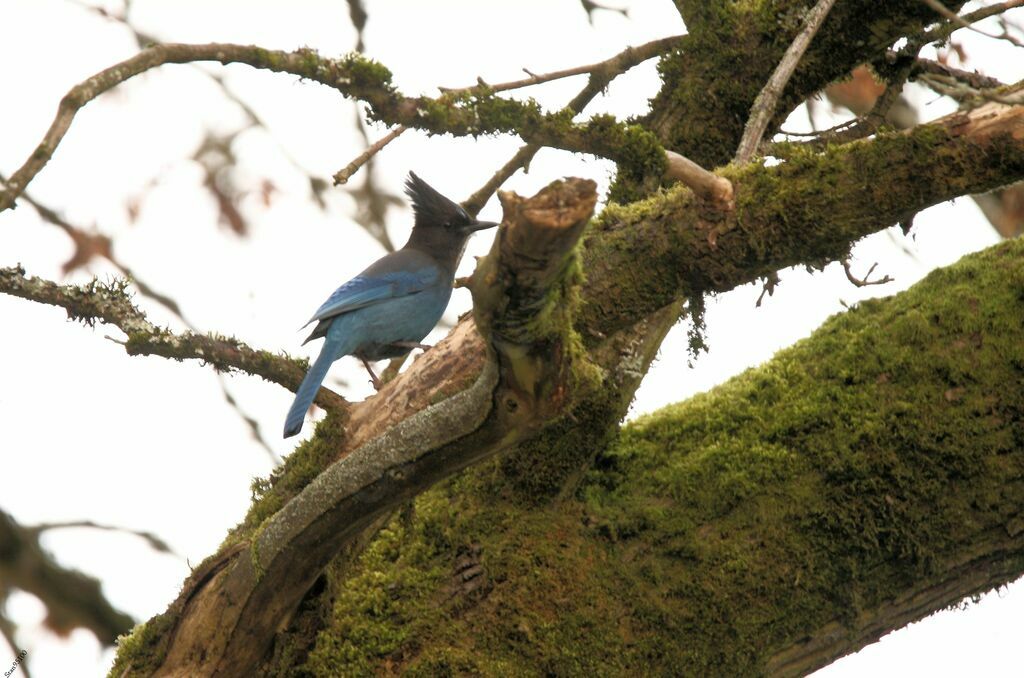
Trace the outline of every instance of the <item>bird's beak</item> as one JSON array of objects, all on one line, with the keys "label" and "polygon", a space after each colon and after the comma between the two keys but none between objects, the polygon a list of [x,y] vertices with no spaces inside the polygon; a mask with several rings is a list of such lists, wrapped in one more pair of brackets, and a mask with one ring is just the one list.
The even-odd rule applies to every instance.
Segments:
[{"label": "bird's beak", "polygon": [[498,226],[500,224],[497,222],[481,221],[477,221],[464,228],[468,232],[474,232],[491,228]]}]

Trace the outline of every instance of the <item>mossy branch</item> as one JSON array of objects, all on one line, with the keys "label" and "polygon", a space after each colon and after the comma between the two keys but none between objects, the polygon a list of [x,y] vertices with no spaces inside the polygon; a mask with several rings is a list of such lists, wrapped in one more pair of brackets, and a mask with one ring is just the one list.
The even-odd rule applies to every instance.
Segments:
[{"label": "mossy branch", "polygon": [[[389,446],[386,472],[377,466],[343,465],[353,493],[323,492],[325,481],[290,485],[319,518],[301,523],[317,526],[287,546],[289,530],[266,530],[286,518],[271,517],[290,497],[276,494],[253,506],[254,520],[238,538],[256,538],[253,555],[239,560],[239,551],[220,555],[222,576],[187,587],[177,608],[189,630],[178,628],[170,654],[156,659],[174,667],[195,667],[230,656],[233,667],[252,667],[287,607],[281,600],[295,603],[338,546],[402,501],[457,469],[546,430],[562,442],[532,451],[557,464],[584,464],[591,447],[574,443],[573,431],[601,438],[620,416],[661,340],[677,316],[680,296],[728,288],[785,265],[823,262],[846,253],[852,241],[896,222],[900,210],[920,208],[968,192],[990,188],[1024,176],[1024,109],[994,104],[901,134],[892,134],[816,153],[799,151],[774,168],[755,164],[726,173],[736,188],[737,205],[714,246],[694,209],[691,192],[681,187],[632,206],[611,208],[586,232],[582,259],[586,274],[577,311],[573,289],[537,293],[529,282],[533,247],[545,252],[544,238],[514,238],[504,232],[491,256],[501,257],[512,244],[525,249],[511,276],[492,260],[479,271],[480,307],[498,312],[482,326],[498,329],[493,347],[500,366],[484,424],[438,448]],[[319,441],[335,428],[321,426],[311,443],[330,464],[341,450],[356,450],[401,433],[401,422],[421,411],[442,412],[430,406],[472,388],[489,368],[488,347],[467,319],[446,339],[375,396],[352,410],[344,440]],[[587,369],[592,359],[604,370],[602,389],[554,392],[521,387],[541,383],[532,375],[539,364],[524,337],[548,337],[560,338],[564,356],[585,355],[569,376],[585,386],[603,378],[599,371]],[[577,421],[561,427],[537,395],[561,405],[584,393],[593,394],[572,411]],[[209,617],[210,608],[230,581],[233,603],[226,617]],[[525,218],[517,200],[505,198],[509,224]],[[461,435],[466,426],[447,420],[434,422],[445,435]],[[515,308],[534,311],[533,319],[513,313],[506,328],[501,314]],[[565,233],[576,233],[579,218],[565,219]],[[554,368],[555,386],[573,384]],[[535,268],[544,277],[555,256]],[[490,285],[499,285],[500,294],[485,293]],[[536,468],[527,454],[523,468]],[[563,194],[571,207],[572,189]],[[241,630],[254,630],[260,642]],[[547,251],[567,252],[562,245]],[[305,472],[306,483],[317,474]]]},{"label": "mossy branch", "polygon": [[[37,302],[65,308],[69,317],[91,326],[98,321],[116,326],[128,336],[123,344],[128,355],[156,355],[176,360],[194,359],[210,365],[217,371],[231,372],[235,371],[257,376],[293,391],[298,388],[306,369],[305,362],[255,349],[231,337],[191,332],[177,334],[153,324],[131,300],[128,280],[118,280],[106,283],[95,280],[83,286],[62,285],[26,274],[22,267],[0,268],[0,292]],[[348,407],[345,399],[322,387],[317,397],[317,403],[330,410],[342,412]]]},{"label": "mossy branch", "polygon": [[[533,99],[522,102],[499,97],[486,85],[448,92],[437,98],[405,96],[392,85],[392,73],[382,65],[355,52],[337,59],[322,57],[313,49],[304,48],[291,52],[265,49],[257,46],[221,43],[203,44],[166,44],[151,45],[129,59],[102,71],[73,87],[61,100],[55,119],[30,157],[5,183],[6,187],[0,193],[0,212],[11,208],[32,179],[49,162],[79,110],[96,97],[132,77],[162,65],[214,61],[223,64],[242,63],[258,69],[289,73],[326,85],[351,98],[365,102],[371,118],[393,125],[419,129],[435,134],[476,135],[492,133],[515,133],[530,143],[603,156],[626,165],[638,174],[660,165],[661,150],[651,134],[638,126],[624,124],[609,116],[597,116],[587,124],[572,123],[573,111],[546,113]],[[679,40],[672,36],[629,49],[603,62],[542,79],[536,77],[524,82],[506,84],[505,90],[586,72],[605,84],[638,63],[662,53]]]},{"label": "mossy branch", "polygon": [[[810,3],[806,0],[763,0],[748,2],[676,2],[689,29],[684,48],[674,50],[662,58],[659,68],[663,82],[661,90],[651,101],[651,111],[638,122],[657,134],[658,141],[666,148],[680,152],[704,167],[718,167],[731,161],[738,146],[755,100],[801,29]],[[795,107],[862,64],[879,62],[898,39],[915,36],[935,20],[934,12],[920,1],[878,3],[872,0],[846,0],[834,6],[780,95],[766,133],[769,138]],[[650,192],[622,189],[620,193],[634,199]],[[954,11],[960,7],[963,1],[946,3]]]},{"label": "mossy branch", "polygon": [[695,208],[692,192],[677,187],[626,207],[611,206],[603,213],[586,238],[583,259],[586,274],[580,318],[580,332],[608,334],[649,315],[681,296],[693,297],[709,291],[725,291],[793,265],[821,266],[842,259],[856,240],[896,224],[907,215],[962,195],[984,192],[1024,179],[1024,107],[992,103],[902,132],[881,133],[874,138],[816,151],[796,145],[776,147],[775,154],[783,157],[782,163],[772,167],[756,164],[719,171],[735,187],[736,209],[707,217]]},{"label": "mossy branch", "polygon": [[[661,410],[626,426],[572,495],[553,503],[524,505],[493,489],[495,466],[479,469],[420,496],[407,516],[392,521],[356,562],[333,570],[327,587],[336,592],[305,664],[272,667],[319,675],[392,673],[402,675],[804,675],[873,641],[885,632],[1024,574],[1024,388],[1024,241],[1017,240],[969,257],[890,299],[867,301],[825,323],[812,337],[705,394]],[[464,586],[467,554],[471,554],[475,587]]]}]

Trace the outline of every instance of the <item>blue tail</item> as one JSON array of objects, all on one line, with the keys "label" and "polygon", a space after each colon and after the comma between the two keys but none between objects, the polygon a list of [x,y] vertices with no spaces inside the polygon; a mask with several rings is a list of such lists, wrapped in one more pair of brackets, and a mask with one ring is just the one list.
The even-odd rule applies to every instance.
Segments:
[{"label": "blue tail", "polygon": [[338,356],[338,350],[341,346],[341,340],[332,338],[328,336],[325,340],[319,355],[305,376],[298,390],[294,401],[287,415],[284,428],[284,439],[300,433],[305,416],[315,397],[331,365]]}]

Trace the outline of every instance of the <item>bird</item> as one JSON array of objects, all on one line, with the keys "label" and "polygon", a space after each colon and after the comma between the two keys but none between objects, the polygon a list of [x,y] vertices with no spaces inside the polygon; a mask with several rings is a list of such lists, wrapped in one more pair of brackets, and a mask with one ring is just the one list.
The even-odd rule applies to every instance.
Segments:
[{"label": "bird", "polygon": [[317,323],[303,344],[317,338],[324,338],[324,344],[300,385],[284,423],[284,438],[300,433],[307,412],[332,363],[343,356],[351,355],[361,359],[376,389],[381,385],[368,362],[403,356],[415,348],[427,349],[420,342],[436,325],[446,308],[452,292],[456,268],[470,236],[477,231],[495,227],[499,223],[476,220],[459,204],[445,197],[411,170],[405,184],[405,191],[412,203],[414,223],[409,239],[403,247],[380,258],[356,276],[336,289],[305,324]]}]

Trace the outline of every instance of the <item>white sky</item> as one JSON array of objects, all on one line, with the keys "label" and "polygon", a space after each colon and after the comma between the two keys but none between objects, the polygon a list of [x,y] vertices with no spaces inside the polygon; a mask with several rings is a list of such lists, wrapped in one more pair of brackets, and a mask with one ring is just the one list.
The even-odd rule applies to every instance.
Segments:
[{"label": "white sky", "polygon": [[[350,220],[355,204],[342,190],[330,191],[328,215],[311,206],[304,178],[285,160],[282,148],[316,176],[328,178],[362,149],[353,127],[353,105],[326,88],[242,67],[217,68],[274,130],[249,132],[236,147],[245,168],[240,180],[254,184],[269,176],[279,190],[268,210],[253,196],[241,205],[255,230],[245,241],[216,226],[216,207],[200,188],[202,173],[187,160],[207,127],[230,131],[243,119],[192,66],[172,66],[147,74],[104,96],[81,112],[54,159],[32,185],[30,192],[72,220],[115,237],[115,253],[151,285],[174,295],[192,322],[204,330],[234,334],[252,346],[310,356],[319,346],[300,347],[299,326],[330,292],[379,254],[376,244]],[[249,481],[270,471],[270,460],[223,398],[212,369],[155,358],[130,358],[104,335],[120,336],[112,327],[87,328],[66,321],[64,311],[0,295],[0,457],[4,472],[0,506],[24,524],[85,519],[154,532],[167,540],[183,558],[154,553],[138,538],[87,529],[48,532],[44,542],[60,562],[98,576],[113,604],[142,620],[166,608],[192,564],[209,555],[249,506]],[[435,87],[516,79],[524,67],[541,72],[602,60],[628,46],[684,30],[669,0],[632,3],[630,19],[602,11],[591,28],[576,0],[408,3],[368,1],[367,52],[390,67],[403,91],[437,93]],[[673,331],[635,399],[634,416],[705,390],[807,335],[842,303],[903,290],[929,271],[998,241],[970,199],[922,212],[912,239],[883,232],[856,247],[855,271],[874,263],[897,281],[883,287],[853,288],[837,263],[819,274],[785,270],[776,294],[755,310],[759,287],[748,285],[710,301],[707,319],[710,352],[688,369],[684,324]],[[64,0],[0,0],[0,171],[10,175],[37,144],[69,86],[134,53],[127,31]],[[1012,676],[1024,667],[1024,593],[1019,583],[964,610],[937,614],[823,670],[820,676]],[[308,44],[331,56],[351,49],[355,39],[343,0],[276,2],[247,0],[137,0],[134,18],[140,28],[166,41],[254,43],[285,50]],[[446,139],[409,132],[389,147],[378,161],[378,179],[397,191],[407,170],[414,169],[443,192],[460,200],[477,188],[519,145],[512,139]],[[43,607],[28,594],[15,594],[8,603],[34,676],[103,675],[112,658],[87,631],[59,639],[42,627]],[[33,274],[56,280],[71,248],[64,234],[40,221],[28,206],[0,215],[0,267],[20,262]],[[277,434],[292,394],[256,378],[237,376],[228,379],[230,390],[282,456],[293,448]],[[610,163],[549,150],[534,159],[532,174],[518,174],[505,186],[527,195],[561,175],[587,176],[607,187]],[[652,62],[616,82],[587,112],[640,113],[658,85]],[[1024,65],[1009,49],[964,36],[975,65],[1005,80],[1021,79]],[[370,391],[356,360],[337,362],[328,379],[348,379],[347,395],[359,397]],[[564,104],[581,85],[577,78],[529,91],[549,107]],[[129,222],[123,205],[156,178],[135,224]],[[402,243],[409,225],[408,212],[392,211],[389,221],[393,239]],[[181,329],[171,315],[140,297],[151,318]],[[468,292],[456,290],[448,318],[469,308]],[[941,101],[922,108],[928,118],[951,110]],[[96,264],[72,281],[115,272]],[[467,254],[485,253],[490,237],[478,237]],[[798,111],[786,127],[807,128],[806,115]],[[15,655],[0,643],[0,670]],[[493,199],[481,216],[500,216]]]}]

